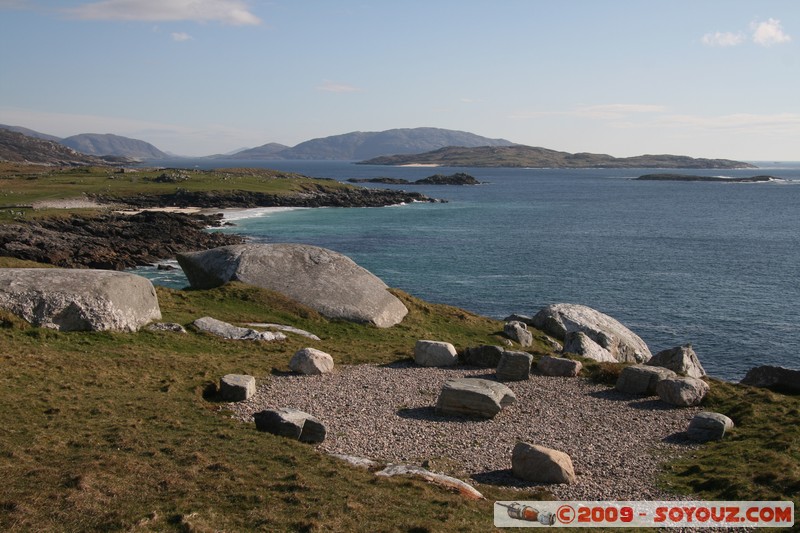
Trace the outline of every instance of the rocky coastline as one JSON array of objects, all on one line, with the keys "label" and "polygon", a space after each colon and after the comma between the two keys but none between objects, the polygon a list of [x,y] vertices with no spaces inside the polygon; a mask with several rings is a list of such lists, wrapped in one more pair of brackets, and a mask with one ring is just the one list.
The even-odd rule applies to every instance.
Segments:
[{"label": "rocky coastline", "polygon": [[141,213],[132,214],[116,211],[90,215],[76,215],[28,220],[20,219],[13,223],[0,225],[0,255],[67,268],[92,268],[118,270],[153,264],[161,260],[173,258],[179,253],[242,243],[246,240],[242,236],[206,231],[210,227],[220,227],[224,222],[221,214],[194,214],[146,210],[150,209],[194,207],[208,209],[275,207],[379,207],[404,203],[437,201],[419,193],[372,189],[327,190],[278,195],[242,191],[222,192],[218,191],[192,192],[183,190],[167,195],[143,195],[128,197],[97,195],[89,197],[96,203],[118,209],[145,209]]}]

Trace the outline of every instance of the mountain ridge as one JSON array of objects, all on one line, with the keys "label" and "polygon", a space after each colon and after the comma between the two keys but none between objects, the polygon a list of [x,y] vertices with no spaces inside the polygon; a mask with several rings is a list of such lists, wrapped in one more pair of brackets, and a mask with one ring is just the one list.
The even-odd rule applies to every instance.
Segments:
[{"label": "mountain ridge", "polygon": [[140,159],[157,159],[170,157],[169,155],[147,142],[137,139],[111,134],[84,133],[68,137],[60,140],[61,144],[85,154],[96,156],[119,156]]}]

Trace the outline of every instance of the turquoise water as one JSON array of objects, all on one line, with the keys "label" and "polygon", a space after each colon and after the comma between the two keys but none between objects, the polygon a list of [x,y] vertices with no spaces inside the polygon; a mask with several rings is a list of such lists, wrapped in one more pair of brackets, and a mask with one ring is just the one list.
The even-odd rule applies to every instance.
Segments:
[{"label": "turquoise water", "polygon": [[498,319],[513,313],[531,314],[554,301],[587,304],[622,321],[646,341],[653,352],[691,341],[709,374],[726,379],[740,379],[751,366],[766,364],[800,367],[800,166],[740,171],[690,171],[685,173],[739,177],[765,173],[787,179],[781,183],[745,184],[631,181],[648,169],[620,170],[441,169],[364,166],[338,162],[258,162],[259,165],[338,179],[385,176],[414,180],[438,172],[466,171],[486,183],[471,187],[404,186],[449,201],[443,204],[416,204],[383,208],[291,210],[235,220],[236,226],[225,230],[245,234],[260,242],[301,242],[326,247],[347,255],[388,283],[429,301],[454,305]]}]

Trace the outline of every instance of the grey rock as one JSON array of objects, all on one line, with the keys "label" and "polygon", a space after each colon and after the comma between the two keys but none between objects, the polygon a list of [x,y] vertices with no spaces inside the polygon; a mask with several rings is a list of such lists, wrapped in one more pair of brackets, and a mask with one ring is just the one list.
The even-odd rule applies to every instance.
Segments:
[{"label": "grey rock", "polygon": [[721,440],[727,432],[734,427],[733,421],[728,417],[720,413],[704,411],[695,415],[690,422],[687,430],[687,434],[690,439],[699,442],[707,442],[713,440]]},{"label": "grey rock", "polygon": [[531,346],[533,339],[533,335],[527,328],[525,323],[517,321],[513,321],[505,324],[504,329],[504,333],[511,339],[519,343],[523,347]]},{"label": "grey rock", "polygon": [[577,376],[582,368],[582,364],[580,362],[558,357],[544,356],[537,362],[536,370],[540,373],[547,376],[568,377],[573,377]]},{"label": "grey rock", "polygon": [[27,268],[2,268],[0,272],[0,307],[22,318],[36,326],[65,331],[113,331],[134,332],[150,322],[162,319],[155,290],[151,282],[143,277],[127,273],[102,270]]},{"label": "grey rock", "polygon": [[230,281],[237,281],[277,291],[302,304],[309,306],[327,317],[371,324],[383,328],[390,327],[402,321],[408,311],[401,301],[389,292],[385,283],[344,255],[319,247],[297,244],[242,244],[177,255],[177,259],[193,287],[203,289],[215,287]]},{"label": "grey rock", "polygon": [[373,470],[379,468],[381,464],[373,460],[366,458],[358,457],[350,455],[344,454],[329,454],[333,457],[346,462],[352,466],[369,470]]},{"label": "grey rock", "polygon": [[477,500],[484,499],[483,495],[476,489],[465,482],[453,477],[431,472],[424,468],[418,466],[408,465],[389,465],[382,470],[375,473],[376,476],[386,477],[401,476],[408,476],[421,478],[430,483],[442,486],[450,490],[453,490],[470,500]]},{"label": "grey rock", "polygon": [[546,483],[575,483],[576,477],[571,459],[568,454],[560,451],[524,442],[518,442],[512,452],[512,471],[515,477],[528,481]]},{"label": "grey rock", "polygon": [[258,430],[281,436],[287,437],[309,443],[320,443],[324,441],[326,434],[326,428],[320,421],[308,413],[292,408],[281,408],[258,412],[253,415]]},{"label": "grey rock", "polygon": [[661,380],[677,378],[677,374],[671,370],[661,367],[654,367],[642,365],[634,365],[623,368],[615,385],[615,389],[621,392],[629,394],[652,396],[657,394],[656,389],[657,385]]},{"label": "grey rock", "polygon": [[289,367],[292,371],[306,375],[318,375],[328,373],[332,371],[334,367],[334,363],[333,358],[329,354],[314,348],[307,347],[299,350],[294,354],[289,363]]},{"label": "grey rock", "polygon": [[700,404],[710,389],[709,385],[703,381],[697,378],[685,377],[660,380],[656,387],[657,394],[662,401],[677,406],[695,406]]},{"label": "grey rock", "polygon": [[678,374],[696,378],[703,378],[706,374],[691,344],[687,344],[659,352],[644,364],[667,368]]},{"label": "grey rock", "polygon": [[506,322],[511,322],[516,321],[521,322],[529,326],[533,325],[531,316],[518,314],[515,313],[503,319],[505,323]]},{"label": "grey rock", "polygon": [[286,325],[270,323],[250,323],[246,325],[256,328],[263,328],[285,332],[296,334],[317,341],[322,340],[317,335],[301,329]]},{"label": "grey rock", "polygon": [[427,367],[442,367],[453,366],[458,363],[458,359],[457,352],[454,346],[450,343],[440,341],[424,340],[417,340],[414,351],[416,364]]},{"label": "grey rock", "polygon": [[584,332],[575,330],[566,333],[564,341],[563,352],[573,353],[580,356],[602,362],[619,362],[609,351],[598,344]]},{"label": "grey rock", "polygon": [[530,353],[514,351],[504,351],[500,360],[497,366],[496,373],[497,379],[501,381],[520,381],[529,379],[531,367],[533,362],[533,357]]},{"label": "grey rock", "polygon": [[436,406],[436,412],[440,414],[468,416],[483,418],[492,418],[504,408],[516,400],[514,393],[506,386],[501,383],[479,378],[460,378],[447,381],[442,388]]},{"label": "grey rock", "polygon": [[800,370],[796,370],[775,366],[764,365],[750,369],[741,381],[742,384],[773,389],[780,392],[787,392],[796,393],[800,392]]},{"label": "grey rock", "polygon": [[233,374],[227,374],[220,379],[220,397],[226,401],[243,401],[249,399],[256,391],[256,381],[254,377],[249,375]]},{"label": "grey rock", "polygon": [[586,306],[575,304],[560,303],[548,306],[538,312],[533,319],[533,326],[560,340],[564,340],[569,331],[582,331],[598,344],[610,352],[617,361],[639,363],[651,359],[651,353],[645,342],[639,337],[615,319],[598,311]]},{"label": "grey rock", "polygon": [[187,334],[187,330],[180,324],[174,323],[167,323],[159,322],[147,325],[145,329],[149,331],[156,332],[171,332],[183,334]]},{"label": "grey rock", "polygon": [[233,340],[259,340],[268,342],[285,340],[286,336],[281,333],[265,332],[260,332],[250,328],[246,328],[238,327],[211,317],[203,317],[196,320],[192,323],[198,330],[223,338]]},{"label": "grey rock", "polygon": [[482,345],[475,347],[470,347],[464,350],[462,356],[462,360],[465,365],[473,366],[483,368],[497,368],[504,350],[503,347],[491,345]]}]

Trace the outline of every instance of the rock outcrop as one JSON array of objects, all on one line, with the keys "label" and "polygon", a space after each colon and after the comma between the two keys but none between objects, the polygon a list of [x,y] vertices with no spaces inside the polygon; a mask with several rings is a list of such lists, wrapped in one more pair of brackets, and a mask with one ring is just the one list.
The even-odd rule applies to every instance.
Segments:
[{"label": "rock outcrop", "polygon": [[408,311],[401,301],[389,292],[384,282],[342,254],[319,247],[299,244],[244,244],[191,253],[179,254],[177,258],[192,286],[203,289],[212,288],[230,281],[237,281],[277,291],[331,318],[371,324],[385,329],[402,321]]},{"label": "rock outcrop", "polygon": [[238,327],[211,317],[203,317],[194,321],[192,325],[200,331],[231,340],[241,340],[264,341],[282,341],[286,339],[285,335],[281,333],[269,332],[262,332],[249,328]]},{"label": "rock outcrop", "polygon": [[669,369],[680,375],[698,378],[703,378],[706,374],[691,344],[688,344],[661,351],[654,356],[644,364],[661,367]]},{"label": "rock outcrop", "polygon": [[741,381],[742,384],[759,387],[769,388],[779,392],[800,393],[800,370],[796,370],[775,366],[764,365],[750,369]]},{"label": "rock outcrop", "polygon": [[451,490],[470,500],[479,500],[484,499],[483,495],[476,489],[465,482],[453,477],[435,473],[421,467],[410,465],[390,465],[375,473],[376,476],[386,477],[405,476],[416,477]]},{"label": "rock outcrop", "polygon": [[0,270],[0,307],[22,318],[36,326],[66,331],[115,331],[134,332],[152,321],[160,320],[161,315],[155,290],[151,282],[143,277],[127,273],[98,270],[43,269],[12,268]]},{"label": "rock outcrop", "polygon": [[560,451],[524,442],[518,442],[515,446],[512,453],[512,469],[514,476],[527,481],[547,483],[574,483],[576,479],[573,465],[569,455]]},{"label": "rock outcrop", "polygon": [[440,393],[436,407],[436,412],[445,415],[456,415],[483,418],[492,418],[504,408],[514,402],[517,398],[509,388],[501,383],[479,378],[460,378],[450,380],[445,383]]},{"label": "rock outcrop", "polygon": [[611,317],[589,307],[576,304],[559,303],[548,306],[538,312],[533,318],[533,325],[560,340],[564,340],[568,332],[577,331],[582,331],[603,348],[609,351],[617,361],[640,363],[651,359],[651,353],[645,342],[621,323]]}]

